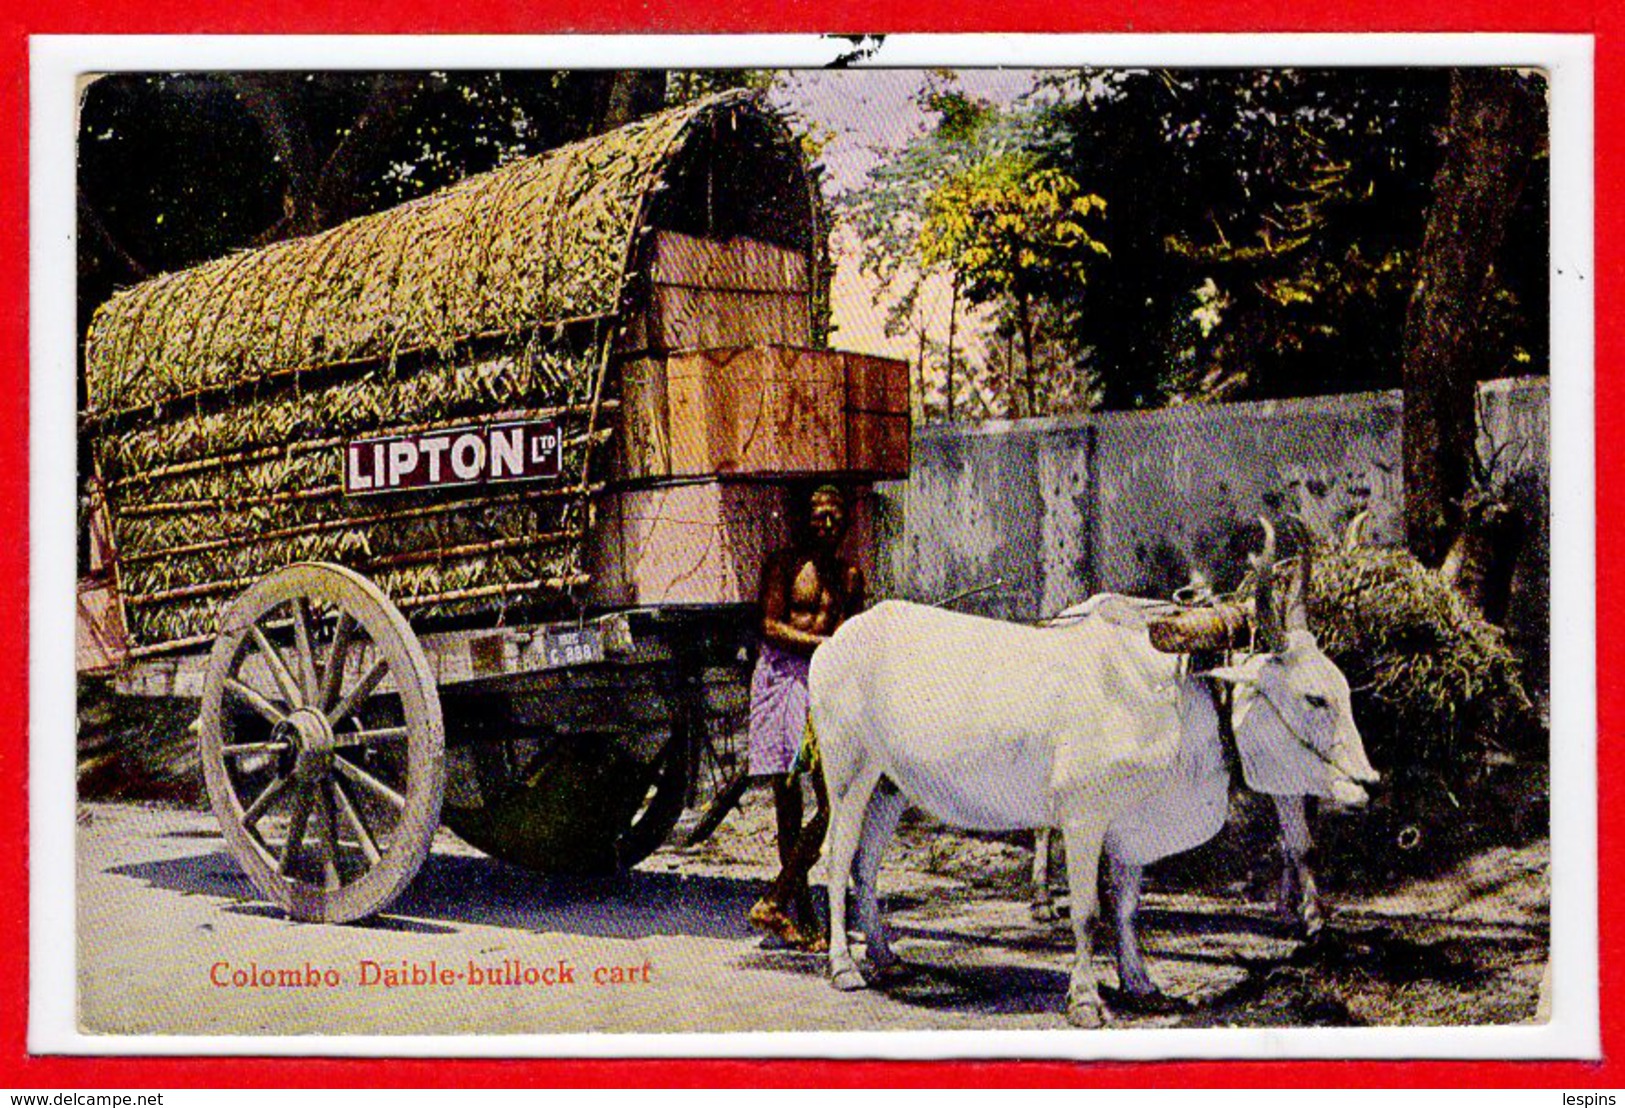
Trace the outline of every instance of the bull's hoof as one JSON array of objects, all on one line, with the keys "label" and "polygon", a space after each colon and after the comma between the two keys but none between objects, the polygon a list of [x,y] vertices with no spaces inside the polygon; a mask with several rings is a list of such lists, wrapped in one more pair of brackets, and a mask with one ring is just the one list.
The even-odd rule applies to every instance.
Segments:
[{"label": "bull's hoof", "polygon": [[871,964],[871,974],[874,984],[883,987],[906,984],[916,977],[916,970],[900,960],[894,960],[882,963]]},{"label": "bull's hoof", "polygon": [[1155,988],[1145,991],[1111,990],[1102,987],[1102,993],[1114,1011],[1131,1015],[1152,1016],[1185,1014],[1192,1009],[1188,1001],[1170,996]]},{"label": "bull's hoof", "polygon": [[1313,941],[1323,932],[1326,922],[1325,916],[1318,902],[1310,900],[1295,904],[1283,903],[1277,905],[1276,914],[1291,937],[1303,941]]},{"label": "bull's hoof", "polygon": [[1066,1017],[1069,1025],[1083,1029],[1098,1029],[1104,1027],[1107,1021],[1106,1010],[1098,994],[1069,993]]},{"label": "bull's hoof", "polygon": [[853,966],[832,970],[831,983],[836,990],[845,992],[858,991],[867,988],[867,982],[859,971]]}]

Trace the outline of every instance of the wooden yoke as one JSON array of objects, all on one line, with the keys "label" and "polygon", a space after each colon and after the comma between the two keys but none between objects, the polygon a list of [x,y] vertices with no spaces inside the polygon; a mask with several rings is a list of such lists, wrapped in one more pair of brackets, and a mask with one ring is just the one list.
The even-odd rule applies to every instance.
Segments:
[{"label": "wooden yoke", "polygon": [[1253,640],[1252,604],[1230,603],[1179,611],[1169,615],[1153,617],[1149,622],[1150,641],[1155,649],[1163,653],[1182,654],[1205,650],[1224,651],[1248,648]]}]

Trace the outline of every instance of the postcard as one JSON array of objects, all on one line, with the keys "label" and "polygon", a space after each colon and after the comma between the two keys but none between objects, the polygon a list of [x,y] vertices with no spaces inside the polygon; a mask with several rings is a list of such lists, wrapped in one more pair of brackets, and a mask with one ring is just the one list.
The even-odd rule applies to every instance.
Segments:
[{"label": "postcard", "polygon": [[1591,477],[1589,48],[1580,38],[886,38],[645,40],[538,40],[35,40],[39,426],[57,427],[36,470],[60,600],[41,615],[34,746],[35,936],[31,1048],[44,1053],[669,1054],[1132,1057],[1588,1057],[1597,1051]]}]

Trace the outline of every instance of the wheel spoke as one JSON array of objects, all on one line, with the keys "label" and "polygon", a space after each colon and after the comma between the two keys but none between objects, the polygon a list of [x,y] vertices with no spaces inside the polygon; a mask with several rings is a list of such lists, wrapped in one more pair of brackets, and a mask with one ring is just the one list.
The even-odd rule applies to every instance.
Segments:
[{"label": "wheel spoke", "polygon": [[278,777],[259,795],[243,813],[241,824],[245,830],[253,831],[258,821],[287,788],[292,781],[292,777]]},{"label": "wheel spoke", "polygon": [[227,677],[224,682],[224,688],[235,695],[261,716],[274,725],[286,721],[286,713],[261,694],[236,677]]},{"label": "wheel spoke", "polygon": [[264,864],[274,868],[277,861],[275,855],[268,846],[258,830],[253,828],[246,828],[246,833],[252,850]]},{"label": "wheel spoke", "polygon": [[323,868],[325,888],[329,891],[335,891],[341,887],[342,879],[337,865],[339,850],[333,799],[329,789],[318,789],[317,797],[320,815],[320,830],[324,848]]},{"label": "wheel spoke", "polygon": [[335,732],[335,742],[340,746],[369,746],[376,743],[397,742],[407,739],[410,733],[408,727],[401,726],[348,732]]},{"label": "wheel spoke", "polygon": [[279,862],[279,873],[287,877],[302,842],[312,810],[314,795],[313,789],[307,788],[301,791],[295,801]]},{"label": "wheel spoke", "polygon": [[363,853],[371,865],[375,865],[382,859],[381,851],[356,806],[350,797],[341,780],[336,778],[331,781],[331,789],[339,810],[355,836]]},{"label": "wheel spoke", "polygon": [[293,708],[303,707],[303,700],[298,687],[280,654],[256,623],[251,629],[251,634],[265,659],[284,698]]},{"label": "wheel spoke", "polygon": [[370,695],[388,672],[388,663],[381,659],[371,667],[361,680],[327,716],[330,724],[336,727],[341,720],[352,713],[355,708]]},{"label": "wheel spoke", "polygon": [[311,608],[309,599],[302,597],[295,600],[293,621],[299,684],[306,706],[315,703],[317,693],[316,666],[311,639]]},{"label": "wheel spoke", "polygon": [[399,811],[404,811],[407,805],[405,798],[389,786],[358,766],[341,756],[335,755],[333,760],[335,768],[348,779]]},{"label": "wheel spoke", "polygon": [[539,746],[535,753],[521,770],[514,775],[514,780],[521,781],[528,787],[535,787],[541,782],[552,765],[561,754],[565,753],[566,747],[563,738],[555,734],[551,741]]},{"label": "wheel spoke", "polygon": [[226,757],[238,757],[255,753],[278,753],[286,751],[291,747],[289,743],[278,741],[267,741],[224,745],[221,749],[221,754]]},{"label": "wheel spoke", "polygon": [[348,612],[341,612],[322,670],[322,685],[316,707],[325,713],[338,697],[342,684],[348,645],[357,623]]}]

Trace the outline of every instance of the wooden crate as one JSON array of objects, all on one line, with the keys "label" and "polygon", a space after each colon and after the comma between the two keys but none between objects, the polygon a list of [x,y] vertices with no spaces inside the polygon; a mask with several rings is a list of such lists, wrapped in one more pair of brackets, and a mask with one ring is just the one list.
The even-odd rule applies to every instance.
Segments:
[{"label": "wooden crate", "polygon": [[850,472],[884,478],[902,478],[907,476],[910,456],[910,393],[909,364],[905,361],[848,353],[842,353],[846,377],[846,432],[847,450],[846,469]]},{"label": "wooden crate", "polygon": [[784,488],[772,485],[708,481],[610,493],[598,501],[599,517],[590,558],[593,601],[610,606],[754,602],[761,568],[767,554],[789,542]]},{"label": "wooden crate", "polygon": [[729,475],[782,476],[847,473],[882,478],[906,477],[909,461],[909,370],[907,362],[847,353],[776,347],[681,352],[663,360],[643,357],[622,367],[622,464],[617,476],[632,479]]},{"label": "wooden crate", "polygon": [[674,355],[667,362],[666,384],[672,477],[734,474],[779,475],[834,473],[847,468],[844,361],[839,353],[778,347],[756,347],[743,349],[711,350]]},{"label": "wooden crate", "polygon": [[792,250],[744,237],[721,240],[698,238],[664,230],[655,234],[650,271],[654,283],[675,286],[740,291],[806,292],[809,287],[806,256]]},{"label": "wooden crate", "polygon": [[621,369],[621,450],[617,452],[618,462],[616,476],[622,479],[663,478],[671,475],[671,449],[666,381],[665,359],[641,358],[622,364]]},{"label": "wooden crate", "polygon": [[631,314],[619,346],[622,351],[656,354],[682,350],[774,344],[806,345],[811,341],[807,259],[800,253],[750,239],[705,240],[662,230],[652,244],[647,298],[641,310]]}]

